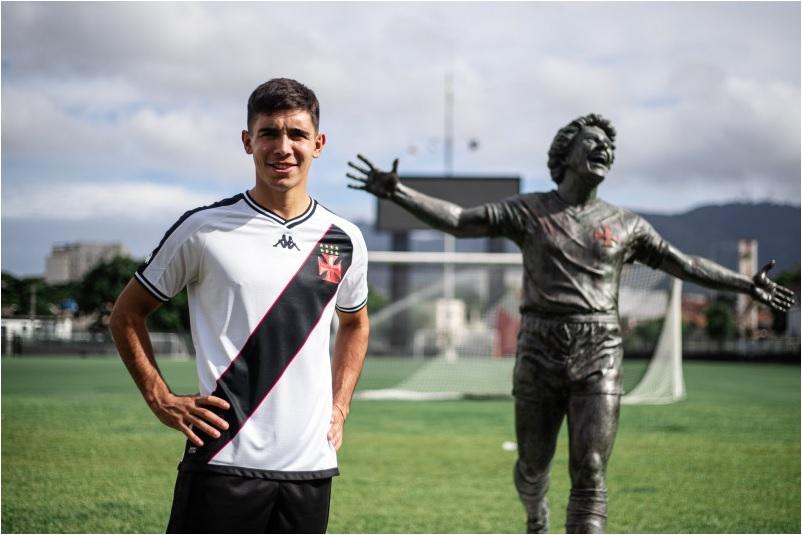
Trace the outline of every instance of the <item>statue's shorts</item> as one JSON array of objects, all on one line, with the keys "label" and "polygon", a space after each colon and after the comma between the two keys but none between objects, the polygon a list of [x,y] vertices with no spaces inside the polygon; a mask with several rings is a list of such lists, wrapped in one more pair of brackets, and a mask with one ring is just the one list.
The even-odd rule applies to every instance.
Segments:
[{"label": "statue's shorts", "polygon": [[595,316],[545,317],[528,313],[523,315],[519,336],[513,378],[513,394],[516,398],[535,401],[551,394],[561,395],[570,394],[608,394],[619,395],[623,394],[621,369],[623,355],[620,325],[615,315]]}]

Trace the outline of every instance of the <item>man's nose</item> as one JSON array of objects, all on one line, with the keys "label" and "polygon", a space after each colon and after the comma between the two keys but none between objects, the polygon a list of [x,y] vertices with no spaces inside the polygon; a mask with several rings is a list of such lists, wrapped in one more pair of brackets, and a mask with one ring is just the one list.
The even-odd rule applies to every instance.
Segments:
[{"label": "man's nose", "polygon": [[276,139],[273,152],[276,154],[285,155],[291,154],[291,150],[290,145],[291,145],[291,141],[287,135],[279,135]]}]

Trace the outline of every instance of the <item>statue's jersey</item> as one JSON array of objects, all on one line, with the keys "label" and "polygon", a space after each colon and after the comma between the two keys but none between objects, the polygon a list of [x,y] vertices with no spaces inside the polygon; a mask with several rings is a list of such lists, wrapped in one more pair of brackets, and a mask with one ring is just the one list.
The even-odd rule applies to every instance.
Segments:
[{"label": "statue's jersey", "polygon": [[484,205],[491,235],[508,237],[518,244],[523,254],[524,274],[524,290],[521,312],[548,316],[616,316],[620,276],[624,263],[638,261],[654,268],[659,267],[668,246],[648,222],[632,212],[595,199],[582,206],[571,206],[554,191],[544,193],[531,193],[514,196],[499,202]]}]

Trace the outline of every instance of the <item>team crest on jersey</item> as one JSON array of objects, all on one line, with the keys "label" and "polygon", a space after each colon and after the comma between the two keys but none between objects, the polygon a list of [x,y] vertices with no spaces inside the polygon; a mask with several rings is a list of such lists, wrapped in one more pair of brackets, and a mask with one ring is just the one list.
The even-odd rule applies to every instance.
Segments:
[{"label": "team crest on jersey", "polygon": [[320,249],[321,257],[318,258],[318,264],[319,274],[324,281],[335,284],[339,283],[342,278],[342,267],[339,258],[339,247],[335,245],[325,244],[321,244]]},{"label": "team crest on jersey", "polygon": [[296,243],[293,240],[292,236],[287,236],[286,234],[282,234],[282,236],[272,247],[276,247],[280,246],[285,249],[293,249],[300,250]]},{"label": "team crest on jersey", "polygon": [[594,239],[600,240],[602,243],[602,247],[609,248],[613,247],[613,242],[617,242],[618,238],[614,236],[611,229],[605,225],[601,225],[600,230],[595,230],[594,235]]}]

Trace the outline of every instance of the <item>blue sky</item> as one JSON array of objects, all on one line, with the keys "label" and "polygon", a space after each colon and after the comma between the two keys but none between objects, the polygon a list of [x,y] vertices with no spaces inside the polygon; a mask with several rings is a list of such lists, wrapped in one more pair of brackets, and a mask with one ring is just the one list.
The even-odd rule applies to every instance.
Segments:
[{"label": "blue sky", "polygon": [[[41,274],[52,243],[79,240],[122,241],[134,255],[145,256],[180,213],[249,188],[253,182],[252,164],[239,143],[247,97],[256,85],[277,75],[296,78],[316,91],[322,107],[321,127],[329,141],[311,173],[311,193],[331,209],[353,219],[373,220],[375,204],[365,193],[345,189],[346,162],[359,151],[384,167],[399,156],[401,174],[435,174],[443,172],[444,89],[446,73],[453,73],[455,89],[455,173],[521,175],[525,190],[551,189],[545,154],[556,130],[578,115],[596,111],[612,119],[618,131],[616,163],[600,192],[605,200],[637,210],[671,213],[710,203],[769,200],[794,205],[800,204],[800,3],[729,2],[403,3],[6,3],[2,4],[2,269],[17,274]],[[467,149],[471,138],[480,141],[477,151]]]}]

